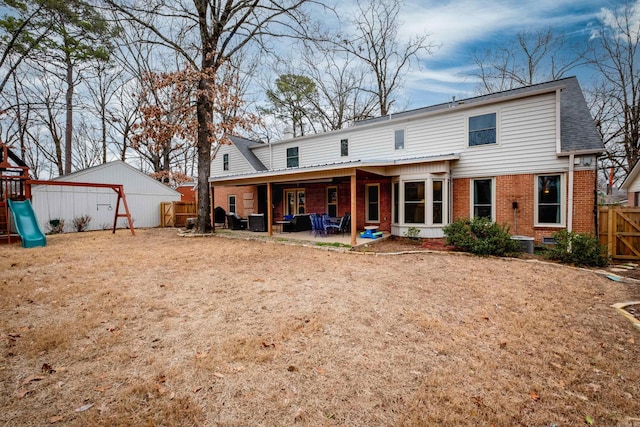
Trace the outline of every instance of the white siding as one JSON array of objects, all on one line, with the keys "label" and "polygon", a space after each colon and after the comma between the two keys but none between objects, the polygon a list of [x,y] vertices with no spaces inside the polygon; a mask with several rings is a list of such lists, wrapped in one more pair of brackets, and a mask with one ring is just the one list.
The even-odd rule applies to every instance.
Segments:
[{"label": "white siding", "polygon": [[[460,160],[456,163],[452,173],[454,177],[463,177],[516,174],[564,170],[568,169],[567,160],[556,156],[556,121],[555,94],[549,94],[532,98],[527,98],[502,105],[498,111],[498,126],[499,140],[497,144],[464,148]],[[468,114],[475,115],[476,111]]]},{"label": "white siding", "polygon": [[640,192],[640,174],[630,185],[627,191],[630,192]]},{"label": "white siding", "polygon": [[[89,215],[92,219],[89,225],[89,230],[95,230],[112,227],[116,208],[117,194],[112,189],[84,187],[45,186],[34,186],[32,190],[34,211],[45,232],[50,219],[65,219],[65,231],[72,231],[73,219],[82,215]],[[134,227],[155,227],[160,225],[160,202],[180,201],[180,194],[123,162],[113,162],[60,178],[61,181],[115,184],[123,185],[128,206],[134,222]],[[118,225],[123,226],[127,218],[119,218]],[[121,202],[120,213],[126,213]]]},{"label": "white siding", "polygon": [[[226,144],[221,146],[211,163],[211,176],[218,176],[233,175],[256,172],[255,170],[247,161],[243,155],[239,152],[235,146],[228,144]],[[229,171],[223,171],[223,162],[224,154],[229,154]]]}]

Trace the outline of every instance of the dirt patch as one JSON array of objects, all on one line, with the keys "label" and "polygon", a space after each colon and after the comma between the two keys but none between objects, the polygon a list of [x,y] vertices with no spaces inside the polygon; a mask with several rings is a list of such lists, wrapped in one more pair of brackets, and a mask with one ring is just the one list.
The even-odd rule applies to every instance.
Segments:
[{"label": "dirt patch", "polygon": [[447,245],[444,239],[412,239],[404,237],[395,236],[391,236],[387,238],[376,240],[372,240],[371,243],[354,248],[354,251],[361,252],[390,253],[396,253],[422,251],[424,252],[433,251],[455,251],[455,247]]},{"label": "dirt patch", "polygon": [[45,248],[0,247],[0,388],[0,422],[4,425],[63,425],[268,426],[412,425],[583,425],[587,416],[597,425],[624,425],[626,418],[640,416],[639,332],[609,305],[639,299],[640,285],[612,281],[588,271],[534,262],[431,252],[390,256],[344,253],[298,246],[223,238],[178,238],[174,230],[137,230],[137,234],[98,232],[51,236]]}]

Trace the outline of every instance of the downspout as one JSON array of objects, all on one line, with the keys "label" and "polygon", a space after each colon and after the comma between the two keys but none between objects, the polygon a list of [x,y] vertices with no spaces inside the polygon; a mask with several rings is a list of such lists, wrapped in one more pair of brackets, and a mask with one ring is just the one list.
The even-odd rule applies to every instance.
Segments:
[{"label": "downspout", "polygon": [[569,166],[568,189],[568,203],[567,216],[568,214],[567,223],[567,231],[570,232],[572,231],[573,216],[574,206],[573,208],[574,192],[573,186],[574,180],[574,161],[575,155],[570,153],[569,158]]},{"label": "downspout", "polygon": [[599,220],[598,197],[598,159],[599,155],[595,155],[594,170],[595,170],[594,179],[594,191],[593,189],[594,197],[594,202],[593,211],[595,228],[594,233],[595,237],[599,239]]}]

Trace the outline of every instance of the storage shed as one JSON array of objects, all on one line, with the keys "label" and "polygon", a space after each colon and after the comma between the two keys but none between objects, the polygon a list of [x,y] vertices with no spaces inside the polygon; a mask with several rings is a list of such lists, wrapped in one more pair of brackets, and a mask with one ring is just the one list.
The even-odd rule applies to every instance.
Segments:
[{"label": "storage shed", "polygon": [[[50,221],[64,220],[64,232],[75,231],[72,224],[74,219],[86,215],[91,216],[91,221],[86,229],[91,230],[110,229],[113,225],[117,196],[113,190],[106,188],[72,187],[49,185],[38,185],[32,187],[32,204],[37,217],[45,232],[49,230]],[[123,184],[128,206],[136,229],[160,226],[160,202],[181,201],[181,194],[122,161],[114,161],[54,179],[53,181],[117,184]],[[126,227],[126,219],[119,219],[118,227]]]},{"label": "storage shed", "polygon": [[630,172],[621,186],[621,189],[627,192],[628,197],[628,201],[627,205],[630,207],[636,207],[640,206],[640,162],[637,162]]}]

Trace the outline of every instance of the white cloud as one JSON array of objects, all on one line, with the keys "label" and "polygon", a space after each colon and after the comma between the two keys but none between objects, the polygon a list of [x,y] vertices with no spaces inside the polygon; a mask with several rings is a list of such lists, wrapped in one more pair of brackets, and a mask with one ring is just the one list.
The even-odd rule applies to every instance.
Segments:
[{"label": "white cloud", "polygon": [[[440,49],[433,52],[432,58],[443,57],[454,53],[463,46],[488,40],[505,33],[509,33],[551,25],[566,26],[595,17],[599,7],[594,6],[594,12],[589,14],[574,14],[567,11],[567,7],[575,4],[575,0],[539,0],[535,2],[526,2],[510,0],[491,1],[457,0],[444,2],[433,0],[408,0],[402,11],[401,37],[406,38],[416,34],[429,33],[432,41],[442,45]],[[584,0],[582,5],[591,3],[595,5],[603,2],[596,0]]]}]

